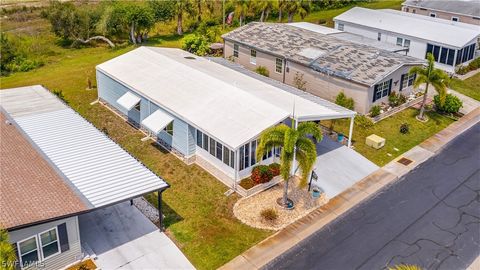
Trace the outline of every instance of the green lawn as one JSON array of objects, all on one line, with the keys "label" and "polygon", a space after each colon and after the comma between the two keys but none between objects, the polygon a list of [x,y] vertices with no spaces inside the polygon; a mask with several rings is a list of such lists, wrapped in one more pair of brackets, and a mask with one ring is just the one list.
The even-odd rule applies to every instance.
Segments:
[{"label": "green lawn", "polygon": [[[392,160],[441,130],[453,122],[453,120],[434,112],[427,112],[429,118],[429,122],[423,123],[414,118],[418,113],[417,109],[409,108],[377,123],[373,126],[369,128],[363,128],[357,125],[354,126],[353,135],[352,139],[355,150],[379,166],[383,166]],[[375,134],[386,139],[386,143],[384,147],[377,150],[365,144],[365,138],[372,134]],[[335,123],[334,129],[348,135],[349,120],[340,120]],[[399,130],[401,123],[407,123],[410,128],[409,134],[401,134]],[[330,126],[328,121],[322,122],[323,125]],[[397,152],[394,148],[398,148]]]},{"label": "green lawn", "polygon": [[88,105],[98,96],[95,90],[85,90],[87,85],[86,78],[88,73],[94,78],[94,69],[96,65],[132,49],[133,46],[117,50],[112,50],[105,48],[68,49],[64,51],[61,57],[54,62],[35,70],[0,78],[1,89],[27,85],[40,84],[52,90],[62,90],[69,103],[73,108],[99,128],[106,128],[110,136],[127,150],[151,169],[166,179],[172,187],[164,192],[164,202],[166,206],[166,214],[167,232],[197,269],[214,269],[229,261],[247,249],[268,236],[271,232],[251,228],[239,222],[232,214],[232,206],[238,198],[234,195],[227,198],[223,193],[228,189],[222,183],[196,165],[188,166],[174,156],[159,149],[150,143],[141,141],[142,135],[104,107],[100,105]]},{"label": "green lawn", "polygon": [[[333,22],[333,18],[350,9],[355,6],[351,6],[347,6],[342,8],[325,10],[313,12],[305,17],[304,21],[315,23],[319,23],[320,20],[326,20],[326,26],[332,27],[334,26]],[[361,3],[356,6],[358,6],[373,9],[401,9],[401,4],[404,0],[387,0],[385,1],[377,1]],[[294,18],[294,21],[302,21],[299,15]]]},{"label": "green lawn", "polygon": [[452,79],[449,85],[450,88],[463,94],[479,101],[480,101],[480,73],[477,73],[477,74],[465,80],[456,79]]}]

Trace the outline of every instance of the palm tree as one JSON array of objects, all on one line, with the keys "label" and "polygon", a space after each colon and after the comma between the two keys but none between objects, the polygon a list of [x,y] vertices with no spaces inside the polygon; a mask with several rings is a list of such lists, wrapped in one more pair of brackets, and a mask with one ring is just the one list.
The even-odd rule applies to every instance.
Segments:
[{"label": "palm tree", "polygon": [[236,3],[235,10],[235,14],[238,14],[240,27],[244,23],[245,17],[247,14],[249,10],[250,6],[250,1],[246,0],[237,0]]},{"label": "palm tree", "polygon": [[440,98],[440,104],[443,105],[445,101],[446,95],[446,90],[449,79],[449,76],[442,70],[438,69],[434,67],[434,57],[431,53],[427,53],[427,60],[428,62],[426,67],[414,67],[409,70],[409,75],[416,74],[416,78],[413,85],[415,89],[416,88],[423,84],[426,84],[422,103],[420,113],[418,117],[421,120],[425,120],[424,117],[425,106],[429,87],[430,83],[438,93]]},{"label": "palm tree", "polygon": [[[261,134],[259,144],[257,150],[257,160],[261,160],[263,155],[269,152],[275,147],[281,147],[280,164],[281,162],[281,175],[285,182],[285,185],[283,197],[283,204],[288,205],[288,185],[290,177],[294,174],[293,161],[294,157],[298,162],[302,175],[300,186],[306,186],[308,176],[312,170],[317,156],[316,147],[310,136],[312,136],[318,141],[322,141],[322,133],[318,125],[312,122],[304,122],[297,125],[297,129],[283,124],[267,129]],[[292,126],[295,126],[294,120],[292,120]]]},{"label": "palm tree", "polygon": [[174,12],[177,17],[177,34],[182,36],[183,32],[183,17],[185,13],[191,15],[194,13],[194,3],[190,0],[177,0],[172,2],[174,5]]},{"label": "palm tree", "polygon": [[7,231],[4,230],[0,228],[0,260],[2,263],[2,269],[9,270],[15,270],[16,253],[12,245],[9,241],[9,237]]},{"label": "palm tree", "polygon": [[256,9],[261,12],[260,21],[261,22],[263,22],[267,20],[270,12],[274,7],[274,3],[276,2],[271,1],[259,0],[255,2]]},{"label": "palm tree", "polygon": [[293,22],[293,19],[294,15],[299,14],[303,20],[310,11],[311,5],[310,1],[308,0],[286,0],[284,4],[283,8],[287,13],[288,17],[288,21],[289,23]]}]

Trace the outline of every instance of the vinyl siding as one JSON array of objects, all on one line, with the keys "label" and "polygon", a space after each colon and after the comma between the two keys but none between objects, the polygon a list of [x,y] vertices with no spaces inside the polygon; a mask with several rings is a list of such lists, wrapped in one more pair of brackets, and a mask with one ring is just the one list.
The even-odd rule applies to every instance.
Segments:
[{"label": "vinyl siding", "polygon": [[[124,86],[108,76],[97,70],[97,82],[99,99],[100,98],[104,100],[134,121],[139,123],[152,113],[159,109],[168,114],[170,114],[146,98]],[[187,123],[172,115],[174,117],[173,126],[173,137],[165,131],[160,132],[157,137],[186,156],[192,154],[195,150],[189,150],[189,128]],[[133,110],[128,112],[119,105],[116,101],[124,94],[129,91],[131,91],[141,97],[140,112]],[[193,144],[195,144],[194,137],[193,138]]]},{"label": "vinyl siding", "polygon": [[79,233],[78,219],[76,216],[69,218],[55,221],[34,226],[10,232],[9,235],[11,244],[21,241],[64,223],[66,223],[67,232],[69,244],[69,250],[49,258],[43,262],[38,264],[38,266],[33,266],[26,269],[61,269],[70,264],[82,259],[81,244]]},{"label": "vinyl siding", "polygon": [[195,154],[196,148],[196,129],[193,127],[189,125],[188,128],[188,150],[187,155],[189,156]]}]

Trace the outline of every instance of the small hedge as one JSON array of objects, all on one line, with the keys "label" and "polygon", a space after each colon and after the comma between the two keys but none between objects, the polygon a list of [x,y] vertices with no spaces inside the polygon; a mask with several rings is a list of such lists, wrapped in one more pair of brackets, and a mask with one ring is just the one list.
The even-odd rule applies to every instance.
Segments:
[{"label": "small hedge", "polygon": [[458,67],[456,71],[457,74],[463,75],[469,72],[470,71],[476,70],[476,69],[480,68],[480,57],[478,58],[477,58],[472,61],[467,65]]},{"label": "small hedge", "polygon": [[375,105],[371,107],[370,111],[370,115],[371,117],[375,117],[379,115],[380,115],[380,113],[381,109],[379,105]]},{"label": "small hedge", "polygon": [[269,165],[269,168],[272,174],[272,178],[273,177],[280,175],[280,164],[277,163],[273,163]]},{"label": "small hedge", "polygon": [[269,71],[266,67],[262,66],[260,66],[256,68],[255,71],[257,73],[266,77],[269,77]]},{"label": "small hedge", "polygon": [[269,181],[273,178],[273,175],[269,167],[270,166],[262,165],[256,165],[252,170],[251,178],[255,184],[259,184],[268,182]]},{"label": "small hedge", "polygon": [[273,222],[278,219],[278,214],[276,210],[272,208],[269,208],[262,210],[260,214],[263,219],[269,222]]},{"label": "small hedge", "polygon": [[445,100],[445,102],[442,107],[440,103],[440,99],[439,95],[435,95],[434,98],[434,103],[437,110],[441,112],[448,113],[457,113],[463,105],[462,101],[457,97],[451,94],[447,94]]}]

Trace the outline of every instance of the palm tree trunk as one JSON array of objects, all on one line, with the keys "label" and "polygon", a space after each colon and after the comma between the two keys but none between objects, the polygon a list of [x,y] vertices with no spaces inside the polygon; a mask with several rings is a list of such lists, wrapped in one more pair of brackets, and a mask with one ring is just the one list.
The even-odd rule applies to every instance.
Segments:
[{"label": "palm tree trunk", "polygon": [[293,12],[289,12],[288,15],[288,23],[292,23],[293,22],[293,18],[294,14]]},{"label": "palm tree trunk", "polygon": [[202,20],[202,2],[201,0],[197,0],[197,4],[198,12],[197,21],[199,24]]},{"label": "palm tree trunk", "polygon": [[244,15],[240,15],[239,18],[239,22],[240,26],[242,26],[243,16]]},{"label": "palm tree trunk", "polygon": [[264,19],[265,10],[262,10],[260,20],[261,23],[262,21],[263,23]]},{"label": "palm tree trunk", "polygon": [[288,191],[289,179],[286,179],[285,181],[285,185],[283,197],[283,203],[285,207],[288,205]]},{"label": "palm tree trunk", "polygon": [[281,9],[280,7],[279,12],[278,22],[281,22],[282,20],[282,7]]},{"label": "palm tree trunk", "polygon": [[181,11],[179,11],[177,19],[177,33],[178,35],[182,35],[183,33],[182,26],[183,18],[182,14],[183,15]]},{"label": "palm tree trunk", "polygon": [[424,114],[428,91],[429,83],[427,83],[426,86],[424,93],[423,99],[420,111],[419,118],[422,120],[424,120]]},{"label": "palm tree trunk", "polygon": [[136,45],[136,39],[134,34],[135,30],[135,26],[134,22],[132,22],[130,30],[130,39],[134,45],[135,43]]},{"label": "palm tree trunk", "polygon": [[269,16],[270,10],[271,9],[267,9],[266,12],[264,20],[267,21]]}]

